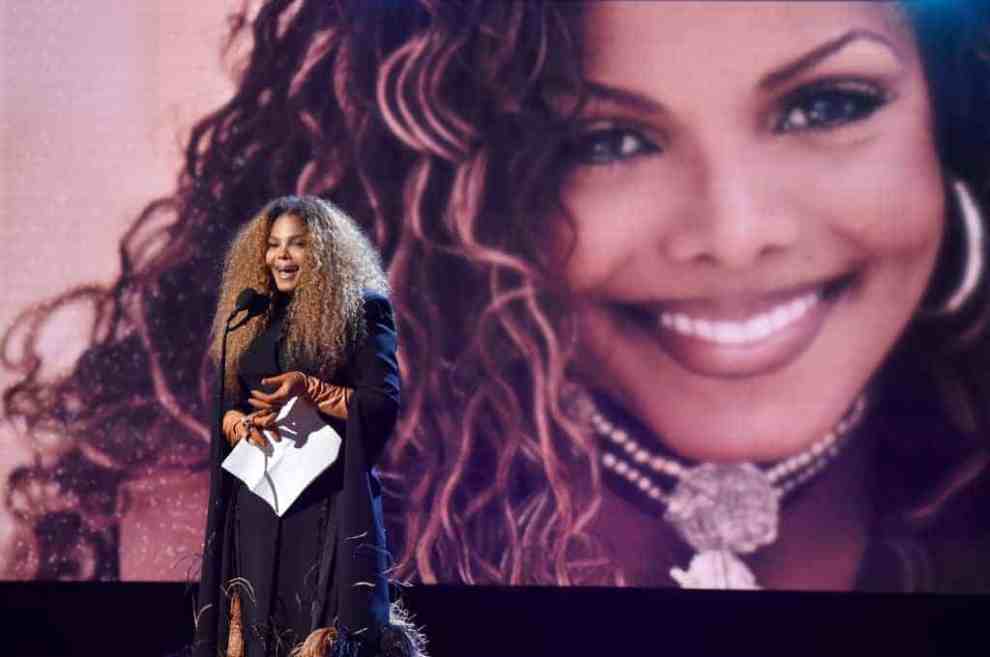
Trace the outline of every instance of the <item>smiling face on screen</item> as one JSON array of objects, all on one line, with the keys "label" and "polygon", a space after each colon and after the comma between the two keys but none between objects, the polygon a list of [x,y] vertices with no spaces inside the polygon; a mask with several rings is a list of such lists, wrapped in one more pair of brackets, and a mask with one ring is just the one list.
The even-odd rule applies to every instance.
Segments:
[{"label": "smiling face on screen", "polygon": [[922,68],[910,28],[890,3],[612,2],[590,5],[585,20],[585,73],[593,92],[568,151],[570,169],[561,196],[575,228],[575,248],[566,266],[566,283],[581,301],[582,334],[590,355],[584,363],[603,387],[683,457],[707,460],[770,460],[796,453],[825,434],[840,418],[884,360],[916,310],[935,265],[944,219],[943,183],[931,130],[932,115]]}]

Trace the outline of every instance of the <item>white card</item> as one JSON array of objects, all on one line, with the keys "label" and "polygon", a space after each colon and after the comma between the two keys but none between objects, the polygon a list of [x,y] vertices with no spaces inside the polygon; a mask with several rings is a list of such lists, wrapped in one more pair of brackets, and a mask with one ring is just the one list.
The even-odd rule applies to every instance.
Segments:
[{"label": "white card", "polygon": [[282,440],[274,441],[270,431],[265,431],[272,447],[268,452],[245,440],[240,440],[223,462],[222,467],[242,480],[249,489],[268,503],[277,515],[282,516],[311,482],[337,459],[342,440],[338,433],[321,418],[315,408],[304,398],[292,397],[280,410],[276,418],[276,429]]}]

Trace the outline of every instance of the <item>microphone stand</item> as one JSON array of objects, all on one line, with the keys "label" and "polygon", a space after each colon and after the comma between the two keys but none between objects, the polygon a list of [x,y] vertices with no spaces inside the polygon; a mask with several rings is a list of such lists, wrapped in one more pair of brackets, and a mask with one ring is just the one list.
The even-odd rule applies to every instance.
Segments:
[{"label": "microphone stand", "polygon": [[[230,485],[219,469],[210,467],[210,495],[211,505],[207,513],[207,534],[204,544],[203,569],[200,574],[200,589],[198,595],[199,600],[203,599],[203,591],[219,584],[222,559],[216,552],[216,532],[224,532],[223,505],[222,500],[225,496],[222,490]],[[251,312],[251,299],[249,295],[240,303],[236,304],[225,323],[221,346],[215,428],[217,435],[211,437],[211,465],[219,464],[225,442],[222,430],[226,373],[227,339],[230,331],[243,325],[253,316]],[[230,325],[237,313],[247,311],[244,318],[234,326]],[[212,564],[210,571],[206,570],[208,564]]]}]

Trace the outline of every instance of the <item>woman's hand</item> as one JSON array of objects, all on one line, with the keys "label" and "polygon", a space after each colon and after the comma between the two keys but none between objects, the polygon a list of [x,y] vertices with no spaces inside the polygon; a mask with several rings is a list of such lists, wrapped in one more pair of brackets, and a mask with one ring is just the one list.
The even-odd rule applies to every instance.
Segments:
[{"label": "woman's hand", "polygon": [[346,419],[348,414],[347,409],[353,389],[326,383],[315,377],[306,375],[298,371],[294,371],[261,380],[263,385],[279,386],[274,392],[269,394],[253,389],[247,403],[260,411],[277,412],[288,400],[296,396],[304,396],[323,413],[337,418]]},{"label": "woman's hand", "polygon": [[252,407],[261,411],[269,411],[275,413],[290,399],[306,392],[306,375],[298,371],[294,371],[262,379],[261,384],[267,386],[276,386],[275,392],[268,393],[258,390],[252,390],[248,402]]},{"label": "woman's hand", "polygon": [[265,451],[271,450],[271,445],[264,430],[268,430],[275,441],[279,442],[281,439],[275,425],[277,413],[273,411],[265,410],[254,412],[245,416],[246,434],[247,439],[253,444]]},{"label": "woman's hand", "polygon": [[230,445],[234,446],[241,440],[245,439],[263,450],[267,451],[271,446],[269,441],[263,430],[270,430],[276,441],[281,440],[275,427],[276,412],[269,410],[258,411],[248,414],[235,410],[229,410],[223,418],[223,431]]}]

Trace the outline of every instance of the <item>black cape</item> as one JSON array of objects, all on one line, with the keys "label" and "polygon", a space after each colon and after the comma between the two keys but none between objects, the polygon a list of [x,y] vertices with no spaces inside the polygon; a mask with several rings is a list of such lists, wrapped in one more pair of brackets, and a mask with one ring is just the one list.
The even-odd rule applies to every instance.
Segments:
[{"label": "black cape", "polygon": [[[399,409],[400,380],[396,356],[397,338],[391,306],[385,296],[366,292],[364,306],[368,337],[352,353],[333,381],[353,388],[341,450],[342,481],[333,504],[328,507],[334,531],[324,544],[319,559],[319,587],[310,630],[333,624],[342,638],[334,653],[339,652],[352,637],[373,652],[389,614],[388,584],[384,573],[389,564],[382,515],[380,483],[372,469],[395,425]],[[233,554],[235,523],[232,501],[236,492],[237,480],[219,466],[231,449],[219,430],[220,408],[211,439],[211,472],[210,495],[196,613],[196,630],[192,653],[197,657],[215,657],[226,652],[230,601],[224,590],[235,575]],[[325,616],[328,609],[337,610],[334,619]],[[254,591],[259,596],[270,595],[270,591]]]}]

